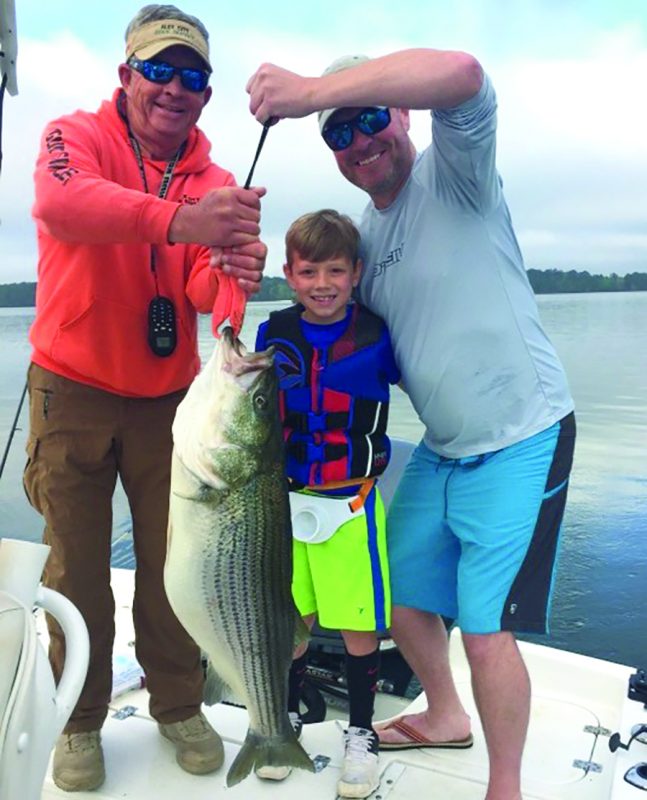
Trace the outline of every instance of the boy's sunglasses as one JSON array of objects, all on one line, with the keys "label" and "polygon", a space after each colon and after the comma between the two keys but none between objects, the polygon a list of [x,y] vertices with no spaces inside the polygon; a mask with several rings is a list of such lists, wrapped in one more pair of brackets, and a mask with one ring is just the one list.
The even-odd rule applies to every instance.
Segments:
[{"label": "boy's sunglasses", "polygon": [[132,56],[128,61],[129,65],[138,72],[147,80],[157,84],[168,84],[176,74],[180,77],[181,84],[186,89],[193,92],[201,92],[206,89],[209,81],[210,73],[205,70],[181,67],[176,67],[163,61],[140,60]]},{"label": "boy's sunglasses", "polygon": [[349,147],[353,140],[355,129],[368,136],[372,136],[386,129],[391,121],[390,110],[385,107],[370,107],[361,110],[358,114],[347,120],[327,125],[323,130],[322,135],[327,145],[334,151],[340,151]]}]

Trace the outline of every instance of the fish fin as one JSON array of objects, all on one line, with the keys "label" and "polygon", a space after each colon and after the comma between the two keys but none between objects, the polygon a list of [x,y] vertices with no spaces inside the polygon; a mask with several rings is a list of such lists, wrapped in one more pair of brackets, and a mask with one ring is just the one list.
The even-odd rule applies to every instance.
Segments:
[{"label": "fish fin", "polygon": [[297,618],[295,627],[294,644],[295,649],[300,645],[308,641],[311,634],[310,630],[299,613],[295,610]]},{"label": "fish fin", "polygon": [[205,705],[210,706],[214,705],[222,701],[225,695],[229,691],[229,687],[214,668],[210,660],[207,660],[204,686],[203,691],[203,701]]},{"label": "fish fin", "polygon": [[249,775],[252,770],[265,766],[289,766],[315,772],[314,764],[297,739],[295,733],[290,729],[286,736],[269,739],[249,730],[242,746],[227,774],[226,783],[228,787],[232,787]]}]

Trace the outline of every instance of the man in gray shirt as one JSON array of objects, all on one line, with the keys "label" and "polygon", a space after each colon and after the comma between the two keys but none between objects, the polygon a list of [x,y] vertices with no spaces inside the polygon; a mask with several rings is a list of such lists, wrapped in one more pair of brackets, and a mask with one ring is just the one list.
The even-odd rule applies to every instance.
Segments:
[{"label": "man in gray shirt", "polygon": [[[423,685],[430,705],[425,712],[401,718],[379,730],[381,749],[471,746],[470,722],[458,696],[449,668],[447,640],[440,614],[455,619],[461,629],[491,763],[486,800],[521,800],[520,767],[530,708],[530,682],[512,632],[545,633],[557,550],[575,439],[573,405],[562,366],[542,327],[496,170],[496,96],[478,61],[465,53],[420,49],[397,52],[383,57],[345,56],[332,63],[320,78],[306,78],[264,63],[249,80],[250,110],[260,122],[272,117],[300,117],[318,111],[320,131],[344,176],[371,196],[360,225],[364,270],[359,289],[361,301],[387,321],[405,388],[427,431],[413,455],[389,512],[388,532],[393,604],[393,636]],[[409,136],[409,108],[432,110],[432,145],[418,155]]]}]

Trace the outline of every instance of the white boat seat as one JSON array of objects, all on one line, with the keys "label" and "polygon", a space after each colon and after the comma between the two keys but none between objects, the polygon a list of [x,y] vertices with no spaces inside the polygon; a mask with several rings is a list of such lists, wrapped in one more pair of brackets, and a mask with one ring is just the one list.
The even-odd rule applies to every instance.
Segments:
[{"label": "white boat seat", "polygon": [[[86,627],[79,612],[66,598],[37,584],[50,548],[3,538],[0,542],[0,799],[5,800],[39,800],[51,751],[73,709],[85,679],[89,656],[89,641]],[[66,659],[63,672],[57,688],[47,657],[38,637],[32,608],[34,604],[45,609],[58,620],[66,638]]]},{"label": "white boat seat", "polygon": [[4,592],[0,592],[0,755],[2,751],[2,744],[6,730],[9,713],[8,707],[12,689],[15,683],[20,661],[27,622],[26,618],[27,614],[23,606],[12,597]]}]

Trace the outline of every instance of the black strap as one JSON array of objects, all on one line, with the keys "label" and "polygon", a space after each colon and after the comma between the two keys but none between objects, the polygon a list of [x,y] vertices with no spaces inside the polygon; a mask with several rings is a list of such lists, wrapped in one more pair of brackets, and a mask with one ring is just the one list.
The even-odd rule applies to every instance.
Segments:
[{"label": "black strap", "polygon": [[[315,448],[321,448],[322,456],[324,461],[333,461],[341,459],[347,456],[349,449],[347,444],[322,443],[319,445],[310,444],[310,449]],[[286,444],[287,453],[300,463],[312,463],[308,455],[308,443],[303,441],[288,441]]]},{"label": "black strap", "polygon": [[[176,166],[184,151],[185,143],[182,143],[173,157],[167,164],[162,180],[158,194],[158,198],[165,199]],[[144,187],[145,192],[149,194],[149,190],[142,157],[140,145],[133,135],[129,125],[128,126],[128,134],[132,149],[133,149]]]},{"label": "black strap", "polygon": [[324,424],[320,427],[314,428],[314,431],[322,431],[339,430],[348,427],[350,420],[350,416],[349,412],[321,412],[319,415],[312,412],[302,412],[291,410],[287,410],[283,421],[284,426],[300,433],[308,433],[312,432],[310,425],[311,417],[324,418]]}]

